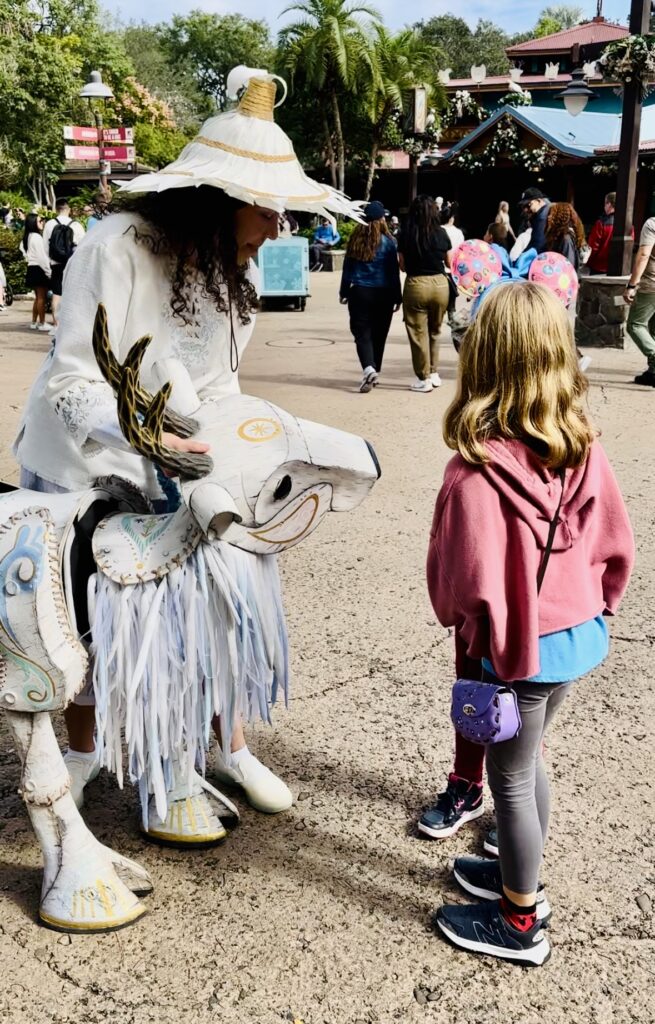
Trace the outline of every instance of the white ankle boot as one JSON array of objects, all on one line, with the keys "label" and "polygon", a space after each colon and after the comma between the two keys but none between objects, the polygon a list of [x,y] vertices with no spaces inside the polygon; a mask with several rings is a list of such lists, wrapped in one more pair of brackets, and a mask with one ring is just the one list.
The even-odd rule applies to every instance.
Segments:
[{"label": "white ankle boot", "polygon": [[242,788],[249,803],[256,809],[265,813],[275,814],[289,809],[293,802],[293,796],[286,784],[264,765],[246,748],[225,757],[218,746],[216,754],[216,773],[221,782],[229,782]]}]

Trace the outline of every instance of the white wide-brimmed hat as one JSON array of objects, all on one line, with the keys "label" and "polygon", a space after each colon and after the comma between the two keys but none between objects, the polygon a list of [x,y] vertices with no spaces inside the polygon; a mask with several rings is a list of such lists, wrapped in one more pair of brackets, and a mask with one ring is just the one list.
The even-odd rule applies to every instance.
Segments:
[{"label": "white wide-brimmed hat", "polygon": [[334,213],[362,221],[361,202],[350,201],[343,193],[325,184],[314,181],[305,174],[296,156],[290,139],[274,120],[276,81],[281,82],[286,96],[286,85],[282,79],[265,71],[241,67],[232,71],[228,77],[228,92],[239,80],[248,86],[235,110],[210,117],[202,126],[196,138],[186,145],[177,159],[158,172],[139,176],[121,186],[121,191],[143,193],[192,186],[208,185],[222,189],[229,195],[246,203],[264,206],[281,212],[285,210],[306,211],[326,216]]}]

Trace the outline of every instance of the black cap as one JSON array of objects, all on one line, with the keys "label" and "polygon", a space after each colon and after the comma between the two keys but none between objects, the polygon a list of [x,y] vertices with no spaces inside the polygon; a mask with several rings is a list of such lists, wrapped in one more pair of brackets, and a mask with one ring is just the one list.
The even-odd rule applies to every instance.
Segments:
[{"label": "black cap", "polygon": [[387,212],[383,204],[378,201],[372,201],[366,205],[363,212],[366,220],[368,223],[382,219],[386,216]]},{"label": "black cap", "polygon": [[544,193],[539,189],[535,187],[531,187],[523,191],[520,202],[522,203],[537,199],[545,199],[546,197]]}]

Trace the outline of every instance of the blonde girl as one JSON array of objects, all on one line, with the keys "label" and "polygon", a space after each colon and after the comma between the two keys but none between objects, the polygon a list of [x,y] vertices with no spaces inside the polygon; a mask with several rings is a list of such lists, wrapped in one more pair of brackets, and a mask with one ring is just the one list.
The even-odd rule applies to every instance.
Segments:
[{"label": "blonde girl", "polygon": [[[551,912],[539,878],[549,815],[548,785],[542,754],[544,733],[577,679],[599,665],[608,654],[608,634],[603,616],[615,613],[628,582],[633,560],[633,535],[618,485],[584,407],[587,380],[579,370],[567,313],[554,295],[540,285],[518,282],[497,287],[486,296],[462,343],[457,394],[446,414],[443,438],[456,453],[448,464],[435,509],[428,559],[428,586],[437,617],[444,626],[455,627],[471,658],[481,659],[485,680],[509,685],[516,694],[523,724],[516,738],[487,747],[487,769],[497,817],[499,861],[460,856],[453,869],[458,884],[482,902],[466,906],[442,906],[436,914],[436,926],[456,947],[526,965],[541,965],[551,956],[545,925]],[[540,591],[536,585],[552,521],[555,525],[554,540]]]}]

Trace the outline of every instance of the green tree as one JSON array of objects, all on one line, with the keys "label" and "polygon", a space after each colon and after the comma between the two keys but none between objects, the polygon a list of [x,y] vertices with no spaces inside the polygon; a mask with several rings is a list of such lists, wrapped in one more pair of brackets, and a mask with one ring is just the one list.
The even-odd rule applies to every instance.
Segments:
[{"label": "green tree", "polygon": [[504,49],[510,45],[511,40],[505,32],[491,21],[480,19],[473,31],[462,18],[448,14],[418,22],[414,27],[426,43],[440,49],[445,53],[454,78],[469,78],[471,66],[484,64],[489,75],[498,75],[506,73],[510,67]]},{"label": "green tree", "polygon": [[342,117],[342,102],[344,94],[357,94],[362,88],[365,81],[371,77],[372,45],[370,29],[382,22],[376,9],[355,0],[302,0],[285,9],[284,13],[297,12],[303,16],[298,22],[284,28],[280,34],[281,63],[291,74],[294,87],[298,86],[314,92],[315,109],[319,108],[323,135],[333,184],[343,191],[345,184],[346,147]]},{"label": "green tree", "polygon": [[542,10],[536,25],[532,33],[532,37],[541,37],[559,32],[573,27],[582,21],[584,12],[581,7],[566,5],[557,5],[547,7]]},{"label": "green tree", "polygon": [[202,94],[192,73],[187,67],[173,64],[163,40],[165,26],[159,25],[130,25],[123,29],[121,35],[124,48],[133,65],[136,79],[155,97],[163,101],[171,110],[177,125],[182,131],[192,130],[211,113],[214,105],[210,98]]},{"label": "green tree", "polygon": [[365,108],[372,127],[372,134],[368,169],[365,190],[365,200],[369,199],[374,179],[378,155],[391,124],[397,119],[406,116],[411,107],[414,86],[425,85],[428,91],[428,105],[444,105],[444,94],[437,78],[437,68],[443,65],[444,55],[436,48],[428,44],[415,30],[409,29],[393,34],[378,24],[372,51],[371,72],[365,95]]},{"label": "green tree", "polygon": [[174,16],[172,25],[162,27],[161,38],[166,53],[172,66],[181,73],[191,75],[200,93],[213,99],[219,109],[224,108],[226,101],[226,77],[231,69],[240,64],[268,69],[273,63],[275,55],[268,27],[265,22],[248,19],[238,14],[218,15],[194,10],[187,16]]}]

